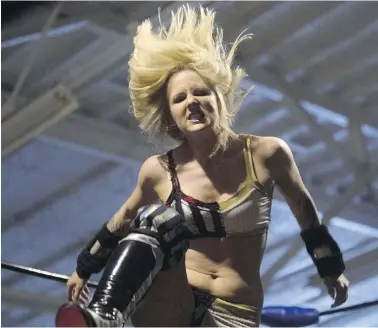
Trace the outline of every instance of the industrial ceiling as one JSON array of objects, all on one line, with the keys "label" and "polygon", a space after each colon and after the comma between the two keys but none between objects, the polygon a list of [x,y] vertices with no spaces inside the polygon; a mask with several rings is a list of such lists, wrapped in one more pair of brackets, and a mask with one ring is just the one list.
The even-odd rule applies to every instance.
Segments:
[{"label": "industrial ceiling", "polygon": [[[179,7],[183,2],[96,2],[63,2],[37,2],[9,13],[2,25],[1,79],[2,129],[2,260],[64,274],[72,274],[78,252],[93,234],[124,202],[132,191],[141,162],[149,156],[166,150],[166,146],[149,142],[139,131],[138,124],[130,113],[127,74],[127,62],[133,47],[132,40],[138,24],[147,17],[157,23],[158,7],[162,9],[162,20],[167,21],[170,11]],[[343,249],[351,285],[347,306],[375,299],[378,285],[378,150],[378,2],[273,2],[230,2],[200,2],[216,10],[219,24],[223,26],[225,39],[230,42],[245,28],[255,36],[240,47],[237,60],[247,71],[250,76],[242,82],[247,87],[254,85],[255,89],[245,101],[236,120],[235,129],[240,132],[281,137],[291,146],[305,182],[326,222]],[[265,292],[265,305],[296,305],[327,309],[332,303],[321,283],[299,237],[299,228],[281,196],[276,192],[268,244],[261,271]],[[65,300],[65,286],[61,284],[8,271],[2,269],[2,308],[1,317],[3,326],[53,326],[55,309]],[[378,311],[372,307],[321,318],[320,326],[378,326]]]}]

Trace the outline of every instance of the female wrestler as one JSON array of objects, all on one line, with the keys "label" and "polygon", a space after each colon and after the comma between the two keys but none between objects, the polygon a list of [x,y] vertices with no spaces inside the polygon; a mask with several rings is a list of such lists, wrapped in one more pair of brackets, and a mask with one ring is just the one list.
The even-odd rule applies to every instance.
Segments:
[{"label": "female wrestler", "polygon": [[[143,130],[152,135],[165,133],[179,141],[180,145],[166,154],[150,157],[142,165],[136,187],[128,200],[79,255],[77,268],[68,282],[68,298],[76,302],[85,293],[85,284],[91,273],[99,272],[106,266],[98,287],[88,307],[75,303],[66,304],[59,309],[56,320],[57,326],[119,326],[130,316],[134,326],[258,326],[263,302],[263,293],[259,273],[266,242],[271,210],[273,187],[278,186],[297,218],[305,245],[330,293],[335,299],[334,305],[342,304],[347,298],[348,281],[343,274],[344,268],[341,252],[325,226],[321,224],[313,201],[302,181],[290,150],[285,142],[277,138],[237,134],[231,129],[231,123],[245,94],[239,88],[239,82],[246,75],[241,68],[231,68],[237,45],[249,35],[238,38],[228,52],[222,44],[222,29],[214,27],[214,12],[201,8],[197,11],[184,6],[173,15],[170,27],[154,33],[148,20],[141,24],[134,40],[135,48],[130,60],[130,91],[134,112]],[[161,200],[164,205],[147,206]]]}]

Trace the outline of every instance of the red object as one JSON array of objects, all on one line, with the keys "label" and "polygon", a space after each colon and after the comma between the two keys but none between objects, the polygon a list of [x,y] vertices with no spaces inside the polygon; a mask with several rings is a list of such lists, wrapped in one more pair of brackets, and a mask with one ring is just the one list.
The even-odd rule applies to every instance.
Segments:
[{"label": "red object", "polygon": [[55,318],[55,327],[88,327],[92,326],[88,323],[88,320],[83,310],[77,305],[73,303],[69,303],[63,305],[59,308]]}]

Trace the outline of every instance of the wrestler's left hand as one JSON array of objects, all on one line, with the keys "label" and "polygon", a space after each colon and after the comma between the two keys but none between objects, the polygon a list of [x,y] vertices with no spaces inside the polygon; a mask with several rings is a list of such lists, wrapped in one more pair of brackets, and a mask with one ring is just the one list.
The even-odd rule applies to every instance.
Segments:
[{"label": "wrestler's left hand", "polygon": [[323,282],[325,285],[330,296],[335,300],[334,302],[331,306],[331,308],[336,307],[346,302],[348,295],[349,282],[345,275],[341,274],[340,276],[332,276],[323,278]]},{"label": "wrestler's left hand", "polygon": [[90,293],[88,288],[86,284],[88,280],[85,280],[79,277],[75,271],[72,275],[68,280],[66,285],[67,287],[67,296],[69,301],[80,301],[84,303],[88,302]]}]

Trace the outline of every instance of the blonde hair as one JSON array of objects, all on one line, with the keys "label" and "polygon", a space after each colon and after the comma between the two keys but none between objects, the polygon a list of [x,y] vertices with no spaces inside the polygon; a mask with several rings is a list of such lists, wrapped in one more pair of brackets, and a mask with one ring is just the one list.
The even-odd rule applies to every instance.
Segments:
[{"label": "blonde hair", "polygon": [[245,71],[239,67],[232,68],[233,61],[237,47],[243,40],[250,38],[252,34],[239,35],[228,52],[223,43],[223,29],[215,25],[215,11],[200,6],[198,11],[188,5],[183,5],[175,13],[171,12],[171,23],[168,30],[160,23],[159,31],[153,31],[150,20],[144,21],[138,28],[134,41],[135,48],[129,62],[129,89],[135,118],[139,121],[141,129],[151,137],[161,134],[167,134],[180,141],[180,130],[172,128],[166,96],[165,90],[168,79],[175,72],[185,69],[191,69],[198,73],[205,81],[211,85],[217,97],[219,110],[218,120],[214,125],[214,129],[218,137],[218,141],[213,151],[213,155],[219,150],[225,150],[229,141],[236,138],[237,134],[231,128],[235,115],[245,97],[249,91],[242,91],[239,86],[240,82],[246,75]]}]

